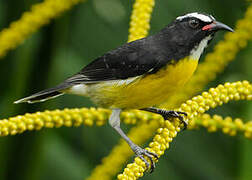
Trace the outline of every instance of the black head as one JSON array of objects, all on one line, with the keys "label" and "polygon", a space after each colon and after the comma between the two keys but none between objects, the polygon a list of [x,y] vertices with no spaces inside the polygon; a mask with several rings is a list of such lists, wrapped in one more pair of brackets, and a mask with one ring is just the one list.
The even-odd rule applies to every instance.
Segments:
[{"label": "black head", "polygon": [[226,25],[217,21],[216,20],[213,16],[201,13],[200,13],[194,12],[196,13],[190,13],[183,16],[178,16],[174,22],[175,25],[181,28],[184,32],[185,33],[196,39],[201,39],[207,36],[212,35],[216,32],[220,30],[225,30],[233,32],[233,29],[232,29]]},{"label": "black head", "polygon": [[196,13],[191,13],[181,16],[177,17],[173,22],[164,29],[160,33],[166,34],[169,39],[168,41],[172,42],[173,46],[175,46],[180,53],[182,55],[190,55],[195,56],[195,59],[199,59],[200,56],[204,49],[208,44],[213,37],[216,32],[220,30],[224,30],[234,32],[231,28],[224,24],[217,21],[216,21],[214,17],[210,15],[194,12]]}]

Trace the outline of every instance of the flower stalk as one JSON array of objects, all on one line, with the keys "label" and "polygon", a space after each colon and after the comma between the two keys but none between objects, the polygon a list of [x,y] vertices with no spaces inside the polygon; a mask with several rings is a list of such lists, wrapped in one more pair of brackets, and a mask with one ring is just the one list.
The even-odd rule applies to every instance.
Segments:
[{"label": "flower stalk", "polygon": [[246,138],[251,139],[252,139],[252,121],[245,122],[241,120],[243,119],[237,118],[233,119],[230,117],[229,116],[224,118],[223,117],[219,115],[215,115],[211,116],[208,114],[204,114],[201,116],[196,118],[191,121],[188,127],[188,129],[192,130],[194,129],[198,129],[199,127],[203,127],[207,129],[209,133],[210,132],[216,132],[217,130],[221,130],[223,133],[231,136],[235,136],[239,132],[243,133]]},{"label": "flower stalk", "polygon": [[133,6],[133,7],[130,24],[128,41],[130,42],[138,39],[143,38],[147,35],[150,28],[150,22],[151,16],[155,2],[155,0],[136,0]]},{"label": "flower stalk", "polygon": [[23,13],[23,14],[20,19],[14,22],[12,22],[8,28],[4,29],[0,32],[0,58],[3,58],[9,50],[13,49],[20,44],[32,34],[38,30],[38,29],[44,25],[49,23],[51,19],[58,17],[59,15],[73,7],[75,5],[83,1],[84,0],[45,0],[44,2],[36,4],[31,7],[31,11]]}]

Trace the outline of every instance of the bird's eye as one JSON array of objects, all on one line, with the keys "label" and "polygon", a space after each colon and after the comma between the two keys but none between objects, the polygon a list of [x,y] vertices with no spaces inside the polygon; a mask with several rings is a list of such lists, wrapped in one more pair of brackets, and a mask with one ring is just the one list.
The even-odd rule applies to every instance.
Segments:
[{"label": "bird's eye", "polygon": [[194,29],[198,27],[199,25],[199,21],[195,19],[193,19],[189,21],[189,26]]}]

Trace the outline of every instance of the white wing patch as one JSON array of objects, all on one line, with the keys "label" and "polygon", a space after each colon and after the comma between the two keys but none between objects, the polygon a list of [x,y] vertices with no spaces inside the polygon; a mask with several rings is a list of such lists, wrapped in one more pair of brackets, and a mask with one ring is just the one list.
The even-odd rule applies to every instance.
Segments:
[{"label": "white wing patch", "polygon": [[105,81],[104,84],[109,85],[128,85],[129,84],[138,78],[142,76],[137,76],[135,77],[130,78],[123,80],[117,80]]},{"label": "white wing patch", "polygon": [[215,20],[216,19],[212,16],[205,15],[197,12],[193,12],[195,13],[190,13],[183,16],[180,16],[175,19],[178,20],[182,20],[189,17],[194,17],[202,21],[207,22],[211,22]]},{"label": "white wing patch", "polygon": [[206,37],[202,40],[201,41],[190,53],[190,59],[199,60],[200,57],[204,50],[207,46],[208,45],[208,41],[212,39],[212,36],[208,36]]},{"label": "white wing patch", "polygon": [[66,93],[73,94],[77,95],[86,96],[90,93],[88,92],[95,90],[97,88],[101,88],[109,86],[116,86],[127,85],[129,84],[141,76],[137,76],[137,77],[130,78],[123,80],[117,80],[105,81],[97,83],[85,85],[86,84],[81,84],[75,85],[65,91]]},{"label": "white wing patch", "polygon": [[83,84],[77,84],[79,85],[75,85],[73,86],[67,90],[65,91],[68,93],[77,95],[86,96],[87,94],[87,85]]}]

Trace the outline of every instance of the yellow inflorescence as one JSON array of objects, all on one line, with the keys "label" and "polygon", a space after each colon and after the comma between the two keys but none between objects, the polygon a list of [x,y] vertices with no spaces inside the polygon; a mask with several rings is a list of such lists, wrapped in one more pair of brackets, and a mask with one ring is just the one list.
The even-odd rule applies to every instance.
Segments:
[{"label": "yellow inflorescence", "polygon": [[133,10],[132,12],[130,24],[128,41],[130,42],[144,37],[147,36],[148,32],[148,31],[150,28],[150,21],[151,15],[154,5],[155,1],[153,0],[136,0],[133,6]]},{"label": "yellow inflorescence", "polygon": [[199,65],[197,70],[195,74],[185,87],[183,88],[182,92],[174,96],[168,101],[161,106],[168,108],[177,106],[184,101],[195,94],[201,91],[207,83],[215,79],[218,73],[222,72],[229,62],[233,60],[239,51],[247,46],[248,41],[252,39],[252,3],[248,8],[243,19],[239,20],[236,24],[235,33],[226,33],[224,40],[219,42],[215,47],[213,52],[208,54],[207,55],[204,62]]},{"label": "yellow inflorescence", "polygon": [[[202,93],[202,95],[197,96],[189,100],[182,104],[178,110],[179,111],[188,112],[187,120],[190,123],[194,118],[203,114],[203,113],[211,108],[222,105],[223,103],[227,103],[232,100],[252,100],[252,85],[247,81],[239,82],[232,83],[227,83],[224,85],[220,85],[216,88],[212,88],[207,92]],[[163,121],[161,127],[157,130],[157,134],[154,136],[153,140],[146,149],[157,154],[160,157],[168,147],[169,149],[169,144],[172,140],[177,134],[180,130],[178,121],[171,122],[169,121]],[[137,179],[143,176],[143,173],[146,169],[145,163],[138,158],[135,158],[135,162],[127,165],[123,173],[118,175],[118,179],[124,179],[122,180],[133,179]]]},{"label": "yellow inflorescence", "polygon": [[218,130],[222,130],[222,132],[231,136],[234,136],[238,133],[236,132],[241,132],[245,134],[243,135],[247,138],[251,139],[252,137],[252,121],[249,121],[245,123],[239,118],[234,119],[234,120],[230,117],[223,118],[222,116],[218,115],[213,115],[212,117],[208,114],[204,114],[201,116],[196,118],[191,121],[188,127],[188,129],[196,129],[199,127],[205,127],[210,132],[215,132]]},{"label": "yellow inflorescence", "polygon": [[[104,125],[106,123],[111,112],[111,110],[107,109],[98,108],[98,109],[94,108],[68,109],[67,108],[63,110],[44,111],[46,112],[27,113],[21,117],[21,115],[7,119],[0,120],[0,136],[15,135],[23,132],[29,130],[39,130],[43,128],[51,128],[64,126],[68,127],[85,125],[86,126],[91,126],[95,125],[100,126]],[[129,124],[136,124],[136,122],[141,122],[146,125],[148,125],[143,122],[150,122],[150,120],[160,119],[160,116],[150,113],[133,110],[134,111],[121,112],[121,119],[124,123]]]},{"label": "yellow inflorescence", "polygon": [[104,124],[106,122],[111,111],[106,109],[97,109],[93,108],[89,109],[85,108],[79,109],[69,109],[49,111],[41,112],[37,112],[32,114],[28,113],[22,116],[21,115],[7,119],[0,120],[0,136],[14,135],[29,130],[39,130],[44,127],[49,128],[65,126],[69,127],[72,126],[79,126],[83,124],[87,126],[91,126],[95,124],[99,126]]},{"label": "yellow inflorescence", "polygon": [[32,6],[32,7],[30,12],[25,12],[19,20],[11,23],[9,27],[5,29],[0,32],[0,57],[4,57],[8,50],[13,49],[18,45],[24,41],[27,37],[36,31],[42,26],[48,23],[51,19],[56,17],[76,4],[84,0],[46,0],[43,2]]},{"label": "yellow inflorescence", "polygon": [[[90,126],[95,125],[100,126],[105,124],[110,114],[110,110],[98,108],[100,109],[91,108],[91,109],[84,108],[80,109],[69,109],[49,111],[41,112],[37,112],[33,114],[28,113],[23,116],[18,116],[6,119],[0,121],[0,136],[13,135],[29,130],[39,130],[44,127],[49,128],[65,126],[69,127],[72,126],[78,126],[82,125]],[[193,119],[190,123],[188,127],[190,129],[195,129],[200,126],[207,128],[209,132],[214,132],[218,130],[218,129],[222,129],[223,132],[232,136],[236,135],[237,131],[244,132],[245,137],[250,138],[252,137],[252,122],[245,123],[240,119],[238,118],[234,120],[230,117],[223,118],[219,115],[215,115],[212,117],[208,114],[204,114],[197,118]],[[153,131],[161,124],[162,120],[161,116],[154,114],[141,111],[133,110],[134,111],[123,112],[121,116],[122,121],[126,124],[136,125],[135,124],[140,122],[140,126],[132,129],[137,129],[138,133],[138,137],[130,134],[128,135],[136,142],[143,142],[139,137],[145,137],[145,141],[152,136],[147,132]],[[115,171],[115,162],[119,162],[118,157],[126,154],[129,158],[132,154],[132,152],[128,154],[120,153],[127,150],[128,145],[122,141],[123,146],[118,146],[114,149],[112,154],[108,157],[103,160],[104,164],[110,163],[110,161],[113,157],[117,157],[117,161],[114,161],[113,171]],[[119,163],[119,167],[124,161]],[[107,167],[104,171],[109,171]],[[142,131],[143,128],[146,131]],[[99,165],[98,167],[95,169],[99,169]]]}]

